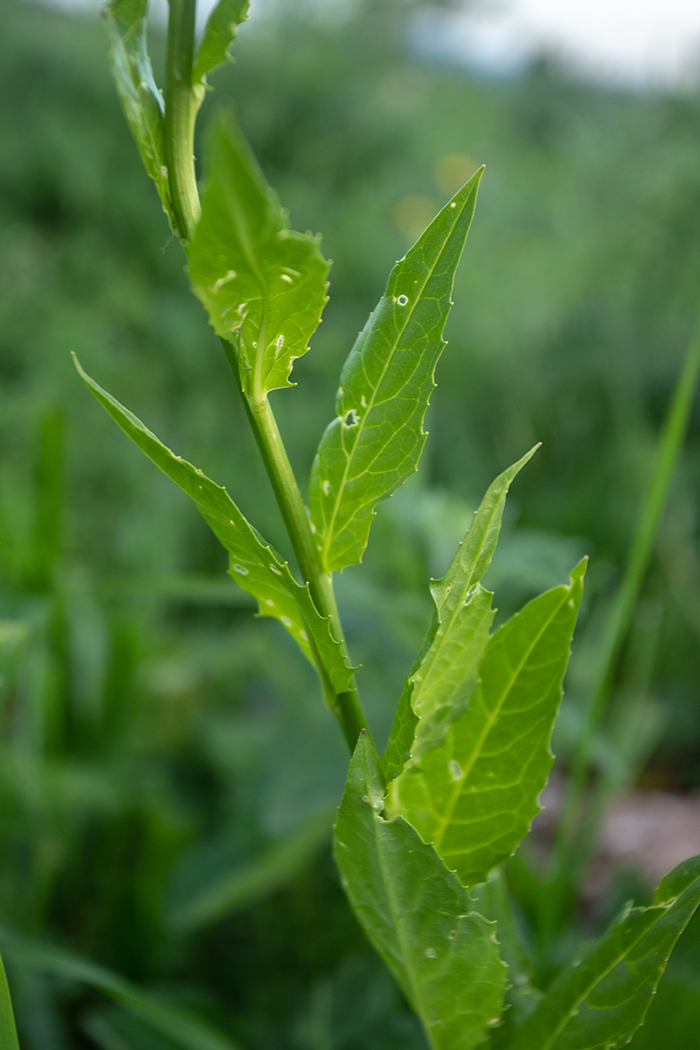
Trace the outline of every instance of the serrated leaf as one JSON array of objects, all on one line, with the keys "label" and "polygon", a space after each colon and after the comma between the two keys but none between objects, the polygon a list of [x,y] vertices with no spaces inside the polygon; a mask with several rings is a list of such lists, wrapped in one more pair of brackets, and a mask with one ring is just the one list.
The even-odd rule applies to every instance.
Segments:
[{"label": "serrated leaf", "polygon": [[561,973],[535,1011],[518,1029],[511,1045],[511,1050],[613,1050],[627,1044],[642,1023],[674,945],[700,903],[700,856],[682,863],[662,881],[650,908],[627,908],[599,941],[583,957]]},{"label": "serrated leaf", "polygon": [[219,336],[235,346],[241,382],[245,395],[261,404],[270,390],[291,386],[289,376],[294,360],[308,351],[308,340],[318,326],[325,302],[328,265],[314,236],[289,230],[286,215],[264,177],[250,149],[230,115],[221,114],[212,139],[208,179],[202,200],[202,215],[188,248],[189,269],[193,290],[208,311],[210,322]]},{"label": "serrated leaf", "polygon": [[412,249],[394,266],[385,293],[357,340],[343,368],[336,403],[336,417],[324,432],[312,469],[310,493],[311,519],[319,539],[319,546],[325,570],[340,569],[362,560],[377,502],[390,495],[415,471],[426,437],[422,424],[434,384],[435,366],[445,344],[442,335],[451,304],[453,279],[472,219],[482,170],[478,171],[438,215]]},{"label": "serrated leaf", "polygon": [[365,733],[360,736],[353,756],[335,830],[334,854],[346,893],[365,932],[398,981],[422,1022],[432,1050],[469,1050],[482,1042],[489,1027],[499,1021],[505,987],[506,968],[499,958],[494,926],[472,910],[470,899],[453,873],[448,871],[431,846],[422,842],[413,828],[403,820],[385,821],[380,814],[384,806],[378,759]]},{"label": "serrated leaf", "polygon": [[[479,583],[489,566],[496,548],[509,486],[539,446],[532,450],[496,478],[487,491],[444,577],[431,581],[434,610],[432,623],[420,651],[409,672],[391,730],[382,766],[388,780],[400,773],[409,757],[420,758],[422,754],[440,744],[449,726],[463,712],[476,685],[476,670],[486,645],[493,616],[490,593],[481,589]],[[411,720],[407,705],[414,714]]]},{"label": "serrated leaf", "polygon": [[206,76],[230,60],[229,49],[235,38],[237,28],[248,16],[249,0],[219,0],[209,17],[202,35],[194,65],[193,82],[206,84]]},{"label": "serrated leaf", "polygon": [[315,663],[314,656],[318,656],[336,691],[341,692],[347,689],[355,669],[350,666],[342,648],[332,635],[330,619],[320,616],[311,598],[308,585],[302,586],[294,578],[288,566],[247,521],[226,491],[185,460],[175,455],[137,418],[86,374],[74,355],[77,370],[98,400],[121,428],[142,451],[195,502],[200,512],[230,555],[230,574],[243,589],[258,601],[260,615],[276,617],[295,639],[308,659]]},{"label": "serrated leaf", "polygon": [[553,758],[548,744],[561,699],[563,679],[582,591],[585,560],[574,571],[569,585],[555,588],[535,599],[491,636],[479,666],[479,683],[464,713],[450,726],[444,743],[408,765],[390,787],[388,813],[392,816],[403,815],[419,832],[424,841],[432,843],[449,868],[454,868],[465,886],[484,881],[489,871],[515,850],[539,810],[538,797],[545,784]]},{"label": "serrated leaf", "polygon": [[122,107],[136,143],[147,173],[154,181],[166,214],[174,228],[164,144],[164,104],[162,95],[156,84],[147,50],[147,14],[148,0],[111,0],[104,9],[105,22],[111,46],[110,51],[111,68]]}]

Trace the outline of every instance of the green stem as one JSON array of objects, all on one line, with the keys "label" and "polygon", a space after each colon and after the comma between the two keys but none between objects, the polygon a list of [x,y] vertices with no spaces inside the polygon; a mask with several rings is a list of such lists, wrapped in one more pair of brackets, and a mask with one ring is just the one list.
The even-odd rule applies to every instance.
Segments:
[{"label": "green stem", "polygon": [[556,874],[561,879],[566,872],[567,883],[571,885],[571,872],[580,872],[587,859],[584,850],[574,849],[579,830],[582,806],[595,738],[605,713],[616,665],[625,642],[652,554],[659,525],[666,503],[673,474],[687,431],[700,369],[700,321],[687,352],[664,425],[654,471],[620,589],[615,598],[603,637],[590,695],[585,728],[573,761],[567,794],[560,824],[555,860]]},{"label": "green stem", "polygon": [[170,12],[168,30],[166,74],[165,151],[172,204],[180,237],[185,240],[189,240],[201,214],[194,162],[194,133],[196,116],[202,96],[192,85],[196,0],[169,0]]},{"label": "green stem", "polygon": [[[267,397],[255,400],[246,396],[241,386],[235,350],[231,344],[221,340],[239,389],[245,409],[284,520],[304,582],[308,582],[312,598],[320,615],[330,618],[332,632],[347,656],[347,649],[334,591],[332,576],[323,569],[304,503]],[[327,703],[339,721],[352,752],[362,728],[371,736],[357,687],[353,681],[349,690],[336,694],[320,661],[316,659]]]},{"label": "green stem", "polygon": [[0,1047],[4,1050],[19,1050],[19,1046],[10,994],[2,959],[0,957]]}]

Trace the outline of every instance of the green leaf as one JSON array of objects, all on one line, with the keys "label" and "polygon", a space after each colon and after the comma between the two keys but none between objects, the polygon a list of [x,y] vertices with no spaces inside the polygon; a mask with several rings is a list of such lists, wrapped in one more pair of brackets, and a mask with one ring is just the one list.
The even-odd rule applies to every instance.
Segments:
[{"label": "green leaf", "polygon": [[309,863],[329,839],[332,821],[331,813],[324,810],[314,814],[291,832],[272,844],[255,859],[205,886],[170,910],[168,923],[179,932],[199,929],[228,917],[236,911],[258,901],[284,885]]},{"label": "green leaf", "polygon": [[[492,594],[478,586],[495,552],[508,490],[511,482],[536,451],[537,446],[501,474],[490,486],[444,577],[430,582],[434,605],[433,620],[420,652],[408,675],[392,729],[383,767],[388,778],[401,772],[409,755],[416,760],[441,743],[450,725],[462,714],[477,683],[477,667],[486,646],[494,613],[491,607]],[[406,711],[407,699],[415,716],[411,729]]]},{"label": "green leaf", "polygon": [[333,637],[329,618],[320,617],[310,596],[308,584],[302,587],[294,578],[288,566],[247,521],[226,491],[185,460],[173,454],[142,422],[87,375],[73,354],[77,370],[98,400],[132,441],[195,502],[200,512],[230,555],[230,573],[242,589],[257,599],[260,615],[276,617],[295,639],[306,656],[315,664],[314,655],[318,655],[336,691],[346,690],[356,668],[350,666],[341,646]]},{"label": "green leaf", "polygon": [[3,963],[0,956],[0,1046],[5,1050],[19,1050],[19,1044],[15,1024],[11,998]]},{"label": "green leaf", "polygon": [[360,736],[353,756],[335,830],[334,854],[346,893],[365,932],[398,981],[422,1021],[429,1044],[435,1050],[469,1050],[482,1042],[489,1027],[499,1022],[507,969],[499,957],[494,925],[472,911],[472,902],[454,874],[448,871],[432,847],[423,843],[413,828],[403,820],[385,821],[381,815],[384,803],[377,756],[365,733]]},{"label": "green leaf", "polygon": [[614,1050],[628,1043],[644,1018],[675,943],[700,903],[700,856],[682,863],[661,882],[651,907],[645,908],[627,908],[606,933],[584,956],[562,972],[532,1015],[519,1027],[510,1050]]},{"label": "green leaf", "polygon": [[378,501],[389,496],[415,471],[426,437],[422,424],[434,383],[435,366],[444,346],[442,333],[450,308],[454,273],[460,258],[473,215],[482,169],[444,207],[415,245],[393,269],[384,296],[368,320],[344,366],[336,401],[336,416],[323,435],[312,470],[310,493],[311,519],[319,539],[319,547],[326,570],[341,569],[361,561]]},{"label": "green leaf", "polygon": [[318,326],[326,298],[328,263],[322,258],[316,237],[291,231],[274,192],[268,186],[251,151],[230,115],[221,114],[216,124],[212,142],[209,174],[202,200],[202,215],[188,248],[189,270],[194,292],[202,302],[218,335],[235,346],[243,393],[257,403],[264,402],[269,390],[291,386],[288,378],[294,360],[308,351],[308,340]]},{"label": "green leaf", "polygon": [[206,84],[206,75],[230,60],[229,49],[235,38],[237,28],[248,16],[249,0],[219,0],[209,17],[200,42],[193,72],[193,82]]},{"label": "green leaf", "polygon": [[162,95],[156,84],[147,50],[147,12],[148,0],[111,0],[104,9],[104,18],[111,46],[110,51],[111,66],[119,97],[147,173],[154,181],[165,211],[174,227],[164,147],[164,104]]},{"label": "green leaf", "polygon": [[[198,1016],[170,1002],[161,1001],[120,976],[103,967],[82,959],[70,952],[23,937],[0,928],[0,941],[15,964],[67,980],[79,981],[99,989],[130,1012],[170,1039],[183,1050],[240,1050],[239,1045]],[[14,1045],[10,1041],[8,1050]],[[1,1046],[5,1050],[4,1041]]]},{"label": "green leaf", "polygon": [[455,868],[464,886],[483,882],[491,869],[514,851],[539,809],[538,797],[545,784],[553,758],[549,746],[553,723],[561,701],[562,685],[583,584],[585,560],[574,571],[569,585],[555,588],[535,599],[491,636],[479,666],[479,683],[464,713],[450,726],[444,743],[412,762],[390,786],[389,816],[403,815],[419,832],[424,841],[432,843],[449,868]]}]

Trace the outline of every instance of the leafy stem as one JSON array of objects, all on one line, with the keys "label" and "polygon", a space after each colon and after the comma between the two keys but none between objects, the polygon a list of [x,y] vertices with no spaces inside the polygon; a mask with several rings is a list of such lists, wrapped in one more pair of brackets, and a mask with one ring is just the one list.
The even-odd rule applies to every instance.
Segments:
[{"label": "leafy stem", "polygon": [[172,206],[179,236],[184,240],[189,240],[201,213],[195,170],[193,145],[196,115],[203,97],[204,89],[202,85],[193,85],[192,80],[196,0],[169,0],[170,12],[168,30],[166,75],[165,150]]},{"label": "leafy stem", "polygon": [[[236,354],[232,343],[222,339],[222,343],[241,395],[246,412],[288,532],[304,582],[308,582],[312,598],[320,614],[329,618],[333,635],[346,652],[344,634],[337,606],[331,574],[323,570],[318,549],[313,536],[307,512],[271,407],[268,397],[257,399],[247,397],[241,383]],[[348,691],[336,693],[323,666],[320,656],[316,653],[316,660],[326,701],[338,720],[352,752],[361,730],[369,731],[358,690],[353,680]]]}]

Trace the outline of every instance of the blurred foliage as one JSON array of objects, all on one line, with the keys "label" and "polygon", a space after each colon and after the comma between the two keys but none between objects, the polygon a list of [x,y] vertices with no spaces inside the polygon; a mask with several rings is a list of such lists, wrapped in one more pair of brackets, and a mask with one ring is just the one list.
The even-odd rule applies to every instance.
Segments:
[{"label": "blurred foliage", "polygon": [[[201,464],[287,553],[283,530],[220,349],[187,285],[182,258],[140,164],[108,76],[105,38],[96,18],[73,17],[16,0],[0,4],[0,759],[0,924],[57,943],[198,1010],[251,1050],[408,1050],[422,1045],[420,1032],[348,912],[326,847],[322,823],[340,795],[347,761],[342,738],[321,703],[312,674],[276,624],[252,620],[250,603],[224,575],[224,556],[193,509],[124,439],[88,396],[70,364],[69,350],[179,453]],[[274,397],[294,466],[306,477],[319,435],[332,415],[336,375],[392,264],[459,183],[484,161],[487,167],[428,419],[430,436],[420,475],[380,510],[365,564],[340,579],[340,594],[353,657],[364,664],[360,682],[380,740],[431,612],[425,579],[442,572],[486,484],[539,439],[545,445],[516,484],[500,552],[489,575],[504,613],[566,576],[581,553],[592,554],[589,588],[556,749],[565,759],[576,734],[591,648],[626,555],[661,420],[697,310],[700,266],[700,94],[626,94],[578,83],[543,59],[516,81],[484,81],[460,69],[421,60],[410,50],[410,0],[348,0],[333,7],[312,2],[271,5],[241,31],[234,66],[217,74],[218,95],[233,96],[242,125],[298,228],[320,230],[333,265],[330,303],[310,353],[295,366],[298,389]],[[650,786],[700,788],[700,564],[699,560],[700,422],[697,412],[637,621],[618,672],[617,705],[597,757]],[[25,1050],[167,1050],[167,1039],[73,981],[9,966]],[[634,1045],[652,1046],[654,1030],[686,1047],[699,1003],[698,923]],[[162,64],[162,40],[153,34],[155,68]],[[178,909],[206,918],[178,925]]]}]

